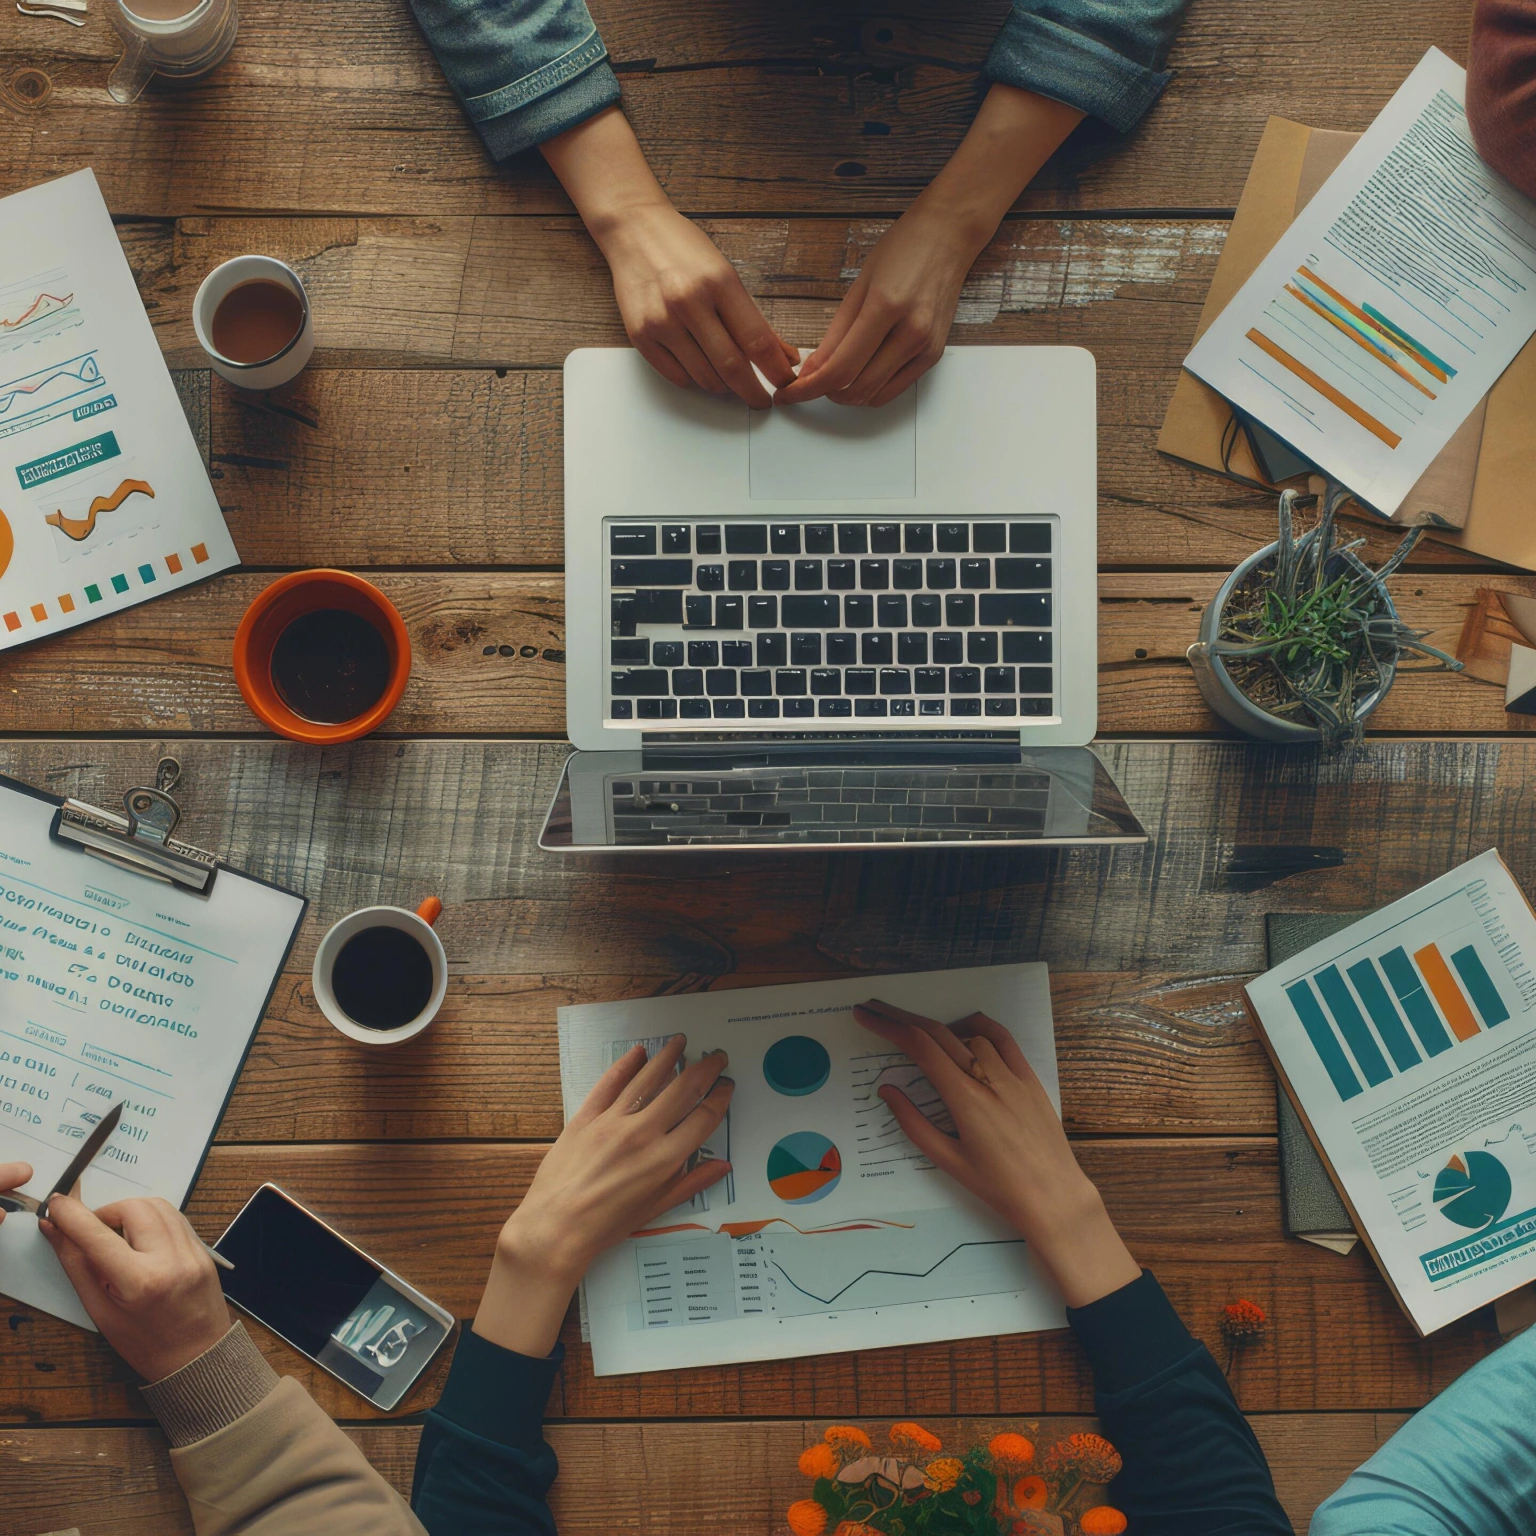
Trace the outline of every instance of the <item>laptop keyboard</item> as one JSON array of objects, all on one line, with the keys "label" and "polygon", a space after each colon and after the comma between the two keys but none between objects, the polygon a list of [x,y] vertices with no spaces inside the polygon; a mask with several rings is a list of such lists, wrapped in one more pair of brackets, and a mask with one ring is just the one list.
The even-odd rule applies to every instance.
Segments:
[{"label": "laptop keyboard", "polygon": [[1053,521],[989,518],[952,521],[606,521],[610,618],[607,720],[616,725],[729,728],[800,727],[836,722],[896,725],[992,724],[1055,715]]}]

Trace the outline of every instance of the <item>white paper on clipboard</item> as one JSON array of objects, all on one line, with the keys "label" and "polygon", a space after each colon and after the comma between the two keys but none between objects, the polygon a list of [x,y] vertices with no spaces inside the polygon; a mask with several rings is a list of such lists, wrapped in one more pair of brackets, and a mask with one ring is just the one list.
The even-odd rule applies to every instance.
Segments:
[{"label": "white paper on clipboard", "polygon": [[[159,1196],[180,1207],[189,1194],[307,906],[304,898],[224,868],[206,896],[108,864],[49,837],[58,801],[0,780],[0,1162],[26,1160],[36,1176],[22,1191],[41,1198],[61,1175],[93,1123],[120,1097],[129,1100],[121,1124],[82,1180],[82,1197],[93,1206],[136,1196]],[[84,1327],[92,1326],[32,1215],[10,1214],[0,1226],[0,1293]]]}]

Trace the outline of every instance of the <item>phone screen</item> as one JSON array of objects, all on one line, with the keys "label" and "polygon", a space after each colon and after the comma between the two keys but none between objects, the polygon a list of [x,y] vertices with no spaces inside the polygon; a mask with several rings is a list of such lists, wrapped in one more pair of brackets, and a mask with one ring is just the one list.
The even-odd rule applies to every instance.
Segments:
[{"label": "phone screen", "polygon": [[236,1268],[219,1276],[226,1297],[372,1401],[388,1407],[398,1401],[452,1328],[426,1308],[380,1265],[359,1252],[294,1201],[273,1187],[265,1186],[257,1192],[215,1246]]}]

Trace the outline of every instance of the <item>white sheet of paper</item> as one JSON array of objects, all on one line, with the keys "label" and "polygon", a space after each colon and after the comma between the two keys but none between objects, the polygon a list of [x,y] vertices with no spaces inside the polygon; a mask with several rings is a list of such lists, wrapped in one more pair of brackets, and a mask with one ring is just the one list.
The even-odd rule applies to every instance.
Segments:
[{"label": "white sheet of paper", "polygon": [[[206,897],[120,869],[50,839],[53,803],[0,784],[0,1161],[29,1161],[36,1175],[22,1191],[40,1198],[53,1186],[96,1121],[121,1097],[129,1101],[120,1124],[82,1179],[81,1197],[93,1206],[153,1194],[180,1206],[190,1190],[304,910],[303,899],[223,869]],[[32,1215],[10,1214],[0,1226],[0,1293],[86,1327],[92,1326]]]},{"label": "white sheet of paper", "polygon": [[1184,367],[1263,423],[1378,511],[1391,514],[1536,329],[1536,206],[1482,163],[1472,142],[1464,109],[1465,70],[1432,48],[1188,356]]},{"label": "white sheet of paper", "polygon": [[1047,967],[1025,964],[800,984],[560,1008],[561,1085],[568,1117],[608,1065],[639,1039],[653,1049],[678,1031],[688,1034],[688,1059],[723,1047],[736,1088],[728,1118],[705,1153],[730,1160],[734,1171],[691,1205],[664,1215],[599,1259],[586,1277],[584,1299],[596,1375],[736,1362],[1064,1327],[1064,1303],[1035,1267],[1018,1235],[919,1155],[875,1092],[884,1083],[902,1086],[925,1111],[943,1113],[931,1088],[912,1063],[856,1023],[851,1006],[875,996],[946,1022],[981,1010],[1010,1029],[1056,1104],[1057,1078]]},{"label": "white sheet of paper", "polygon": [[1249,985],[1246,991],[1300,1106],[1368,1240],[1414,1323],[1427,1334],[1536,1277],[1536,918],[1502,860],[1491,850],[1279,965]]},{"label": "white sheet of paper", "polygon": [[0,649],[31,641],[142,602],[238,564],[234,546],[92,170],[87,169],[0,199]]}]

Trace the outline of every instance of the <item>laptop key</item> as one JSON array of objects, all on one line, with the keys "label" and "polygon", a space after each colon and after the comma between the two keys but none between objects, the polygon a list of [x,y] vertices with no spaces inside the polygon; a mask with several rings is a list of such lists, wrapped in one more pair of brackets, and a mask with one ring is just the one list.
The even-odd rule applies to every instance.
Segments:
[{"label": "laptop key", "polygon": [[716,600],[714,628],[721,630],[740,630],[743,626],[743,603],[740,596],[722,596]]},{"label": "laptop key", "polygon": [[987,628],[1010,626],[1044,628],[1049,626],[1051,603],[1049,594],[1019,593],[983,593],[979,601],[980,623]]},{"label": "laptop key", "polygon": [[939,551],[962,553],[969,551],[969,529],[967,524],[959,523],[940,523],[936,530],[936,546]]},{"label": "laptop key", "polygon": [[774,596],[753,596],[748,599],[748,625],[754,629],[775,628],[779,625],[778,599]]},{"label": "laptop key", "polygon": [[829,560],[827,564],[826,574],[827,586],[830,590],[841,591],[853,589],[856,583],[856,566],[853,560]]},{"label": "laptop key", "polygon": [[782,633],[758,635],[756,643],[756,665],[771,667],[784,665],[787,660],[787,637]]},{"label": "laptop key", "polygon": [[753,643],[745,640],[723,641],[720,648],[720,664],[729,667],[746,667],[753,665]]},{"label": "laptop key", "polygon": [[811,671],[810,690],[812,695],[823,696],[841,694],[841,673],[837,668],[827,669],[818,668]]},{"label": "laptop key", "polygon": [[709,628],[712,624],[713,600],[707,596],[698,596],[689,594],[686,599],[686,628]]},{"label": "laptop key", "polygon": [[710,701],[704,697],[686,697],[679,700],[679,713],[681,718],[689,719],[708,718],[712,715]]},{"label": "laptop key", "polygon": [[786,592],[790,586],[790,563],[784,560],[771,560],[762,562],[760,571],[762,586],[765,591]]},{"label": "laptop key", "polygon": [[870,531],[870,547],[873,552],[887,554],[901,552],[901,528],[899,524],[874,524]]},{"label": "laptop key", "polygon": [[756,718],[777,718],[780,713],[780,706],[777,700],[770,698],[766,699],[754,697],[748,700],[748,716]]},{"label": "laptop key", "polygon": [[830,698],[821,698],[816,701],[818,715],[822,717],[846,717],[852,714],[852,702],[849,698],[837,697]]},{"label": "laptop key", "polygon": [[[944,669],[939,667],[918,667],[914,673],[915,689],[918,694],[943,694],[946,690],[946,675]],[[925,709],[925,713],[935,712]]]},{"label": "laptop key", "polygon": [[966,666],[949,668],[949,691],[953,694],[978,694],[981,688],[981,674],[978,668]]},{"label": "laptop key", "polygon": [[805,669],[781,669],[776,672],[774,678],[775,693],[781,696],[795,696],[804,695],[807,691],[807,681]]},{"label": "laptop key", "polygon": [[857,636],[846,633],[837,633],[827,636],[827,661],[829,665],[838,666],[853,664],[857,662]]},{"label": "laptop key", "polygon": [[839,524],[837,530],[839,552],[843,554],[860,554],[867,553],[867,532],[864,524]]},{"label": "laptop key", "polygon": [[719,642],[711,641],[691,641],[687,643],[687,654],[688,664],[692,667],[714,667],[719,665]]},{"label": "laptop key", "polygon": [[686,555],[691,553],[691,528],[687,525],[663,525],[661,532],[661,546],[663,554],[679,554]]},{"label": "laptop key", "polygon": [[892,698],[889,702],[890,715],[895,716],[913,716],[915,712],[915,701],[910,698]]},{"label": "laptop key", "polygon": [[1018,671],[1018,692],[1022,694],[1050,694],[1052,690],[1052,669],[1048,667],[1020,667]]},{"label": "laptop key", "polygon": [[794,561],[794,586],[797,591],[820,591],[823,586],[823,562],[811,558]]},{"label": "laptop key", "polygon": [[909,632],[899,635],[897,639],[897,658],[900,663],[908,666],[925,664],[928,659],[928,638],[926,634]]},{"label": "laptop key", "polygon": [[1007,529],[1004,523],[973,523],[971,535],[973,550],[978,553],[1000,553],[1005,551],[1007,546]]},{"label": "laptop key", "polygon": [[737,692],[737,675],[734,669],[715,669],[705,673],[705,691],[712,697],[722,697],[735,696]]},{"label": "laptop key", "polygon": [[996,632],[978,630],[967,633],[967,651],[966,660],[974,664],[995,664],[999,658],[999,644]]},{"label": "laptop key", "polygon": [[640,698],[638,702],[638,716],[643,719],[672,719],[678,716],[678,700],[671,698]]},{"label": "laptop key", "polygon": [[718,554],[722,552],[722,531],[720,525],[700,525],[695,528],[694,533],[697,554]]},{"label": "laptop key", "polygon": [[1051,546],[1051,531],[1049,523],[1012,523],[1008,525],[1009,552],[1015,554],[1049,553]]},{"label": "laptop key", "polygon": [[907,599],[905,594],[882,594],[877,599],[877,612],[879,625],[888,628],[903,628],[908,624],[907,609]]},{"label": "laptop key", "polygon": [[922,588],[922,560],[912,559],[899,559],[892,562],[892,586],[899,591],[910,591]]},{"label": "laptop key", "polygon": [[982,712],[981,708],[982,702],[979,697],[952,698],[949,702],[950,714],[957,717],[964,716],[979,716]]},{"label": "laptop key", "polygon": [[611,563],[611,586],[615,588],[658,587],[688,587],[693,585],[694,564],[690,559],[613,559]]},{"label": "laptop key", "polygon": [[984,672],[984,691],[989,694],[1014,694],[1016,690],[1015,679],[1015,668],[1011,666],[987,666]]},{"label": "laptop key", "polygon": [[1052,643],[1050,634],[1045,632],[1029,633],[1012,632],[1002,635],[1003,661],[1013,663],[1049,663],[1052,658]]},{"label": "laptop key", "polygon": [[829,554],[835,551],[835,537],[833,525],[806,525],[804,532],[804,545],[806,554]]},{"label": "laptop key", "polygon": [[696,566],[694,584],[699,590],[711,592],[722,590],[725,584],[725,566],[719,563],[701,563]]},{"label": "laptop key", "polygon": [[970,590],[987,590],[991,585],[991,561],[987,559],[977,559],[973,558],[960,561],[960,584],[962,588]]},{"label": "laptop key", "polygon": [[892,636],[887,632],[868,632],[861,636],[861,658],[865,665],[889,665],[893,657],[893,645]]},{"label": "laptop key", "polygon": [[882,559],[864,559],[859,562],[860,572],[860,587],[865,590],[885,590],[889,584],[889,561]]},{"label": "laptop key", "polygon": [[905,550],[910,553],[927,553],[933,549],[933,524],[906,524],[905,529]]},{"label": "laptop key", "polygon": [[945,631],[937,633],[933,636],[933,658],[936,663],[947,665],[960,663],[964,660],[963,649],[964,637],[958,633]]},{"label": "laptop key", "polygon": [[744,701],[739,698],[714,698],[713,703],[713,713],[715,718],[745,718],[745,708]]},{"label": "laptop key", "polygon": [[[649,654],[650,644],[645,638],[620,638],[611,641],[611,662],[615,664],[647,663],[651,659]],[[657,664],[666,664],[663,660]]]},{"label": "laptop key", "polygon": [[886,667],[880,671],[879,686],[881,695],[896,695],[907,694],[912,691],[912,675],[907,669]]},{"label": "laptop key", "polygon": [[799,698],[791,697],[781,700],[782,715],[787,718],[804,718],[812,716],[814,712],[816,701],[808,697]]},{"label": "laptop key", "polygon": [[954,559],[932,558],[926,561],[927,573],[927,587],[933,591],[943,591],[953,588],[956,583],[956,563]]},{"label": "laptop key", "polygon": [[942,716],[946,710],[944,700],[924,698],[918,701],[921,715],[926,716]]},{"label": "laptop key", "polygon": [[805,666],[820,665],[822,657],[821,637],[819,633],[797,634],[790,636],[790,658],[796,666]]},{"label": "laptop key", "polygon": [[704,695],[704,673],[696,668],[675,668],[671,674],[672,695],[679,697],[695,697]]},{"label": "laptop key", "polygon": [[946,623],[955,627],[970,627],[976,623],[976,599],[973,593],[948,593],[945,599],[945,607]]},{"label": "laptop key", "polygon": [[872,627],[874,620],[873,598],[865,594],[853,595],[849,594],[844,600],[844,624],[850,629]]},{"label": "laptop key", "polygon": [[747,592],[756,591],[758,586],[758,566],[756,561],[746,560],[733,560],[728,563],[728,584],[732,592]]},{"label": "laptop key", "polygon": [[913,595],[911,603],[911,622],[915,627],[930,628],[938,627],[942,620],[942,603],[940,597],[931,593]]},{"label": "laptop key", "polygon": [[750,670],[739,673],[740,692],[744,697],[758,698],[769,696],[772,692],[772,674],[765,670]]},{"label": "laptop key", "polygon": [[728,554],[762,554],[767,552],[767,529],[763,525],[746,523],[725,524],[725,549]]},{"label": "laptop key", "polygon": [[1037,716],[1043,716],[1052,714],[1051,700],[1047,698],[1027,698],[1019,700],[1019,711],[1020,715]]},{"label": "laptop key", "polygon": [[632,527],[610,526],[610,552],[614,555],[652,555],[656,553],[656,531],[653,526]]},{"label": "laptop key", "polygon": [[[629,610],[630,619],[637,624],[681,624],[683,614],[683,593],[676,589],[638,591],[629,595],[632,600],[632,606]],[[619,595],[613,597],[616,619]]]},{"label": "laptop key", "polygon": [[769,538],[771,551],[776,554],[797,554],[801,552],[801,533],[799,524],[788,524],[771,525]]},{"label": "laptop key", "polygon": [[1017,712],[1017,701],[1011,697],[1004,698],[988,697],[985,701],[985,713],[989,716],[1014,716]]},{"label": "laptop key", "polygon": [[835,594],[785,594],[780,606],[783,625],[787,628],[823,629],[835,627],[840,623],[841,601]]},{"label": "laptop key", "polygon": [[1003,591],[1026,590],[1048,590],[1051,584],[1051,562],[1047,560],[1001,558],[996,561],[996,586]]},{"label": "laptop key", "polygon": [[867,717],[886,715],[888,706],[885,698],[866,698],[860,697],[855,702],[855,715]]},{"label": "laptop key", "polygon": [[653,646],[651,659],[655,665],[669,667],[682,665],[684,658],[684,646],[682,642],[656,641]]},{"label": "laptop key", "polygon": [[849,695],[874,695],[876,687],[876,671],[871,668],[846,668],[843,675],[844,692]]},{"label": "laptop key", "polygon": [[633,701],[626,699],[613,699],[610,705],[610,717],[617,720],[628,720],[633,718]]}]

